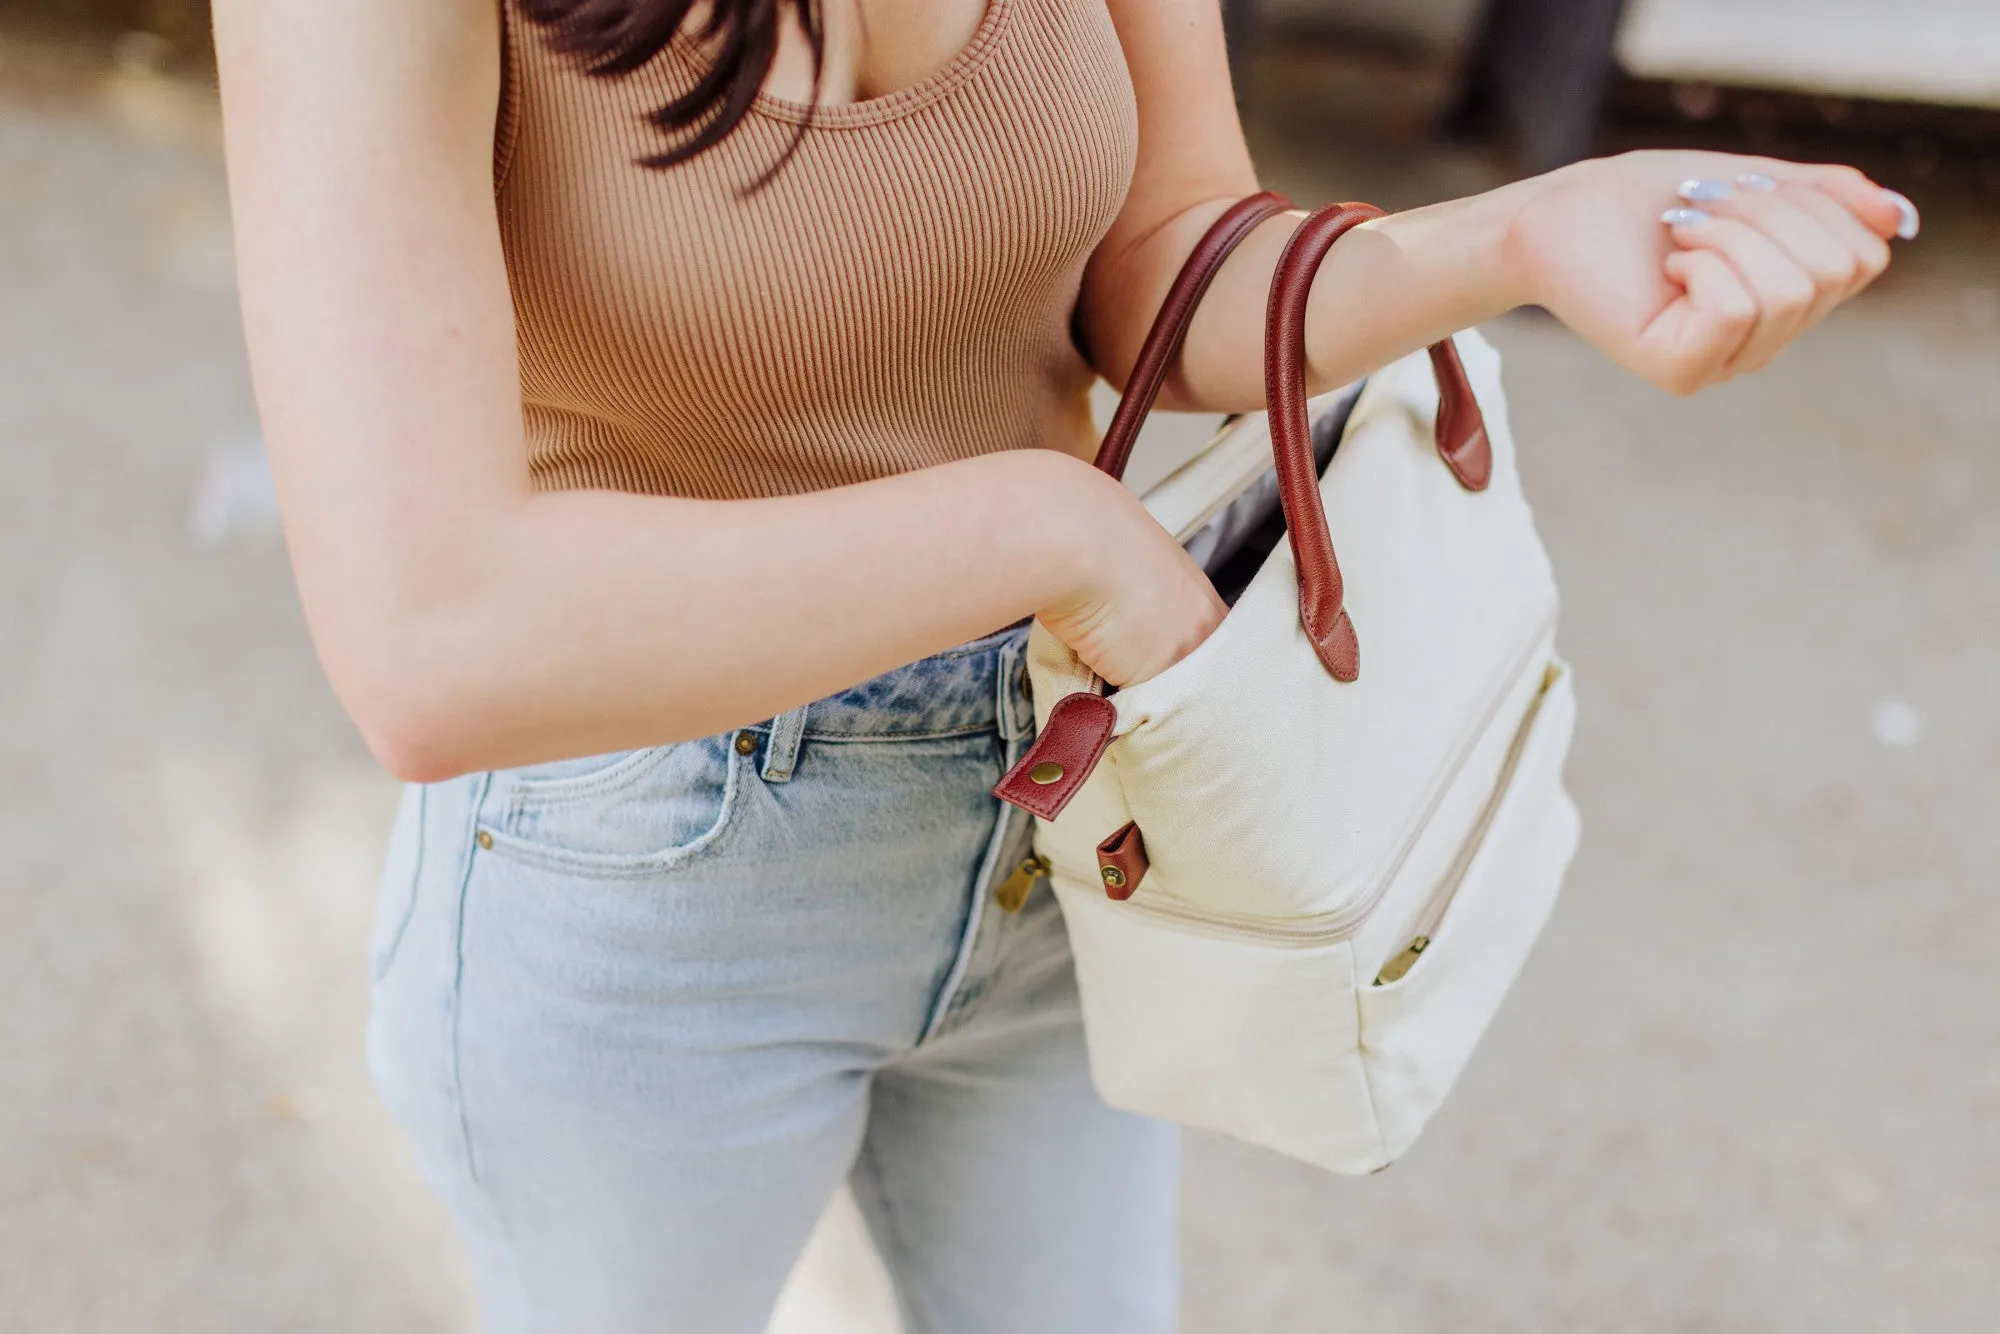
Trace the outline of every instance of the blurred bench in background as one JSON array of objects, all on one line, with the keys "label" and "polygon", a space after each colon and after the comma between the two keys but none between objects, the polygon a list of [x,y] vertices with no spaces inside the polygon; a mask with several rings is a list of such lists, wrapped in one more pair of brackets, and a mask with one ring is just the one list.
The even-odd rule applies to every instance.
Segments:
[{"label": "blurred bench in background", "polygon": [[1456,129],[1496,135],[1513,148],[1524,170],[1542,171],[1587,155],[1612,81],[1622,76],[1667,84],[1764,89],[1890,103],[2000,109],[2000,0],[1223,0],[1241,87],[1248,91],[1253,74],[1244,60],[1259,38],[1326,42],[1367,47],[1442,80],[1449,90],[1449,121]]}]

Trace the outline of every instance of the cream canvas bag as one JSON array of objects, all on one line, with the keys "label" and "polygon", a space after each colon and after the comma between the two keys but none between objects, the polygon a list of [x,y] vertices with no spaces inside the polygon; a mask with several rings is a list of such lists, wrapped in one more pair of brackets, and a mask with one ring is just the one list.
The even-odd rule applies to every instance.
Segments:
[{"label": "cream canvas bag", "polygon": [[[1321,475],[1316,467],[1303,375],[1303,315],[1313,272],[1340,234],[1379,211],[1349,204],[1315,212],[1295,233],[1274,277],[1267,335],[1267,413],[1240,420],[1145,497],[1151,511],[1186,540],[1276,464],[1288,543],[1271,551],[1211,638],[1159,676],[1112,693],[1039,623],[1030,634],[1029,667],[1040,734],[995,792],[1036,815],[1035,853],[1058,895],[1073,943],[1094,1081],[1110,1104],[1236,1137],[1343,1173],[1378,1170],[1405,1152],[1451,1087],[1544,924],[1578,839],[1579,819],[1561,779],[1576,709],[1569,673],[1554,649],[1557,591],[1517,473],[1495,351],[1475,333],[1401,360],[1369,378]],[[1099,462],[1116,475],[1208,281],[1236,241],[1284,203],[1262,195],[1230,210],[1191,257],[1156,323]]]}]

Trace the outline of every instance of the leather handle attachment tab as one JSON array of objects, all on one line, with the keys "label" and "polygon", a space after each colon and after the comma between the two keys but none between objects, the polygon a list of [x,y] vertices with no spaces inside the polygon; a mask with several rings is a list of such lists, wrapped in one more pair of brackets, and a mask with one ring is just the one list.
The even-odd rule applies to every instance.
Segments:
[{"label": "leather handle attachment tab", "polygon": [[[1360,664],[1358,635],[1344,604],[1344,584],[1327,521],[1309,428],[1306,374],[1305,323],[1313,282],[1321,262],[1340,238],[1355,227],[1385,214],[1370,204],[1332,204],[1309,215],[1289,239],[1274,272],[1267,311],[1266,344],[1266,393],[1269,423],[1287,535],[1298,573],[1301,622],[1322,664],[1337,681],[1357,680]],[[1429,349],[1441,396],[1435,433],[1438,453],[1461,486],[1477,492],[1491,481],[1492,456],[1483,418],[1453,344],[1447,338]]]}]

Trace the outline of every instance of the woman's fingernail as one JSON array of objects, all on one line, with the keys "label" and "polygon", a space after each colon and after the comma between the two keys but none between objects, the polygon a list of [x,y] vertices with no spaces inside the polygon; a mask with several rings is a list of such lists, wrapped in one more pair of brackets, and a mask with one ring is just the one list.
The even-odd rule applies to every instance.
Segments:
[{"label": "woman's fingernail", "polygon": [[1900,219],[1896,234],[1898,238],[1905,240],[1913,239],[1920,233],[1921,221],[1917,208],[1911,200],[1896,191],[1884,189],[1883,193],[1900,211]]},{"label": "woman's fingernail", "polygon": [[1671,227],[1686,227],[1702,225],[1712,220],[1710,214],[1700,208],[1676,207],[1667,210],[1660,215],[1661,222]]},{"label": "woman's fingernail", "polygon": [[1731,183],[1721,180],[1696,178],[1683,181],[1676,190],[1679,197],[1691,203],[1711,202],[1728,198],[1736,189]]},{"label": "woman's fingernail", "polygon": [[1746,190],[1756,192],[1770,192],[1777,190],[1777,182],[1769,176],[1761,173],[1746,173],[1736,177],[1736,184]]}]

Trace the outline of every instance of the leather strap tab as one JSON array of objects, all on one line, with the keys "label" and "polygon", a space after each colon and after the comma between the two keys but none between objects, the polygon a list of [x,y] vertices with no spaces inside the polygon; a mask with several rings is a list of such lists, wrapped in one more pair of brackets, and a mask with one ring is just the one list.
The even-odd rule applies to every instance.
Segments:
[{"label": "leather strap tab", "polygon": [[1057,701],[1035,742],[992,790],[995,796],[1045,821],[1056,818],[1086,781],[1109,746],[1116,721],[1116,706],[1102,695],[1077,691]]},{"label": "leather strap tab", "polygon": [[1107,896],[1115,901],[1122,901],[1131,897],[1146,873],[1149,865],[1145,849],[1143,836],[1136,823],[1128,822],[1097,846],[1098,861]]},{"label": "leather strap tab", "polygon": [[1275,193],[1265,192],[1242,199],[1222,214],[1194,247],[1176,277],[1148,333],[1095,461],[1098,468],[1114,477],[1122,478],[1141,427],[1180,351],[1198,304],[1229,255],[1261,223],[1291,207],[1289,200]]},{"label": "leather strap tab", "polygon": [[1439,406],[1435,429],[1436,446],[1446,465],[1464,488],[1472,492],[1484,491],[1490,482],[1493,469],[1492,450],[1482,413],[1452,339],[1445,339],[1428,348],[1439,390]]}]

